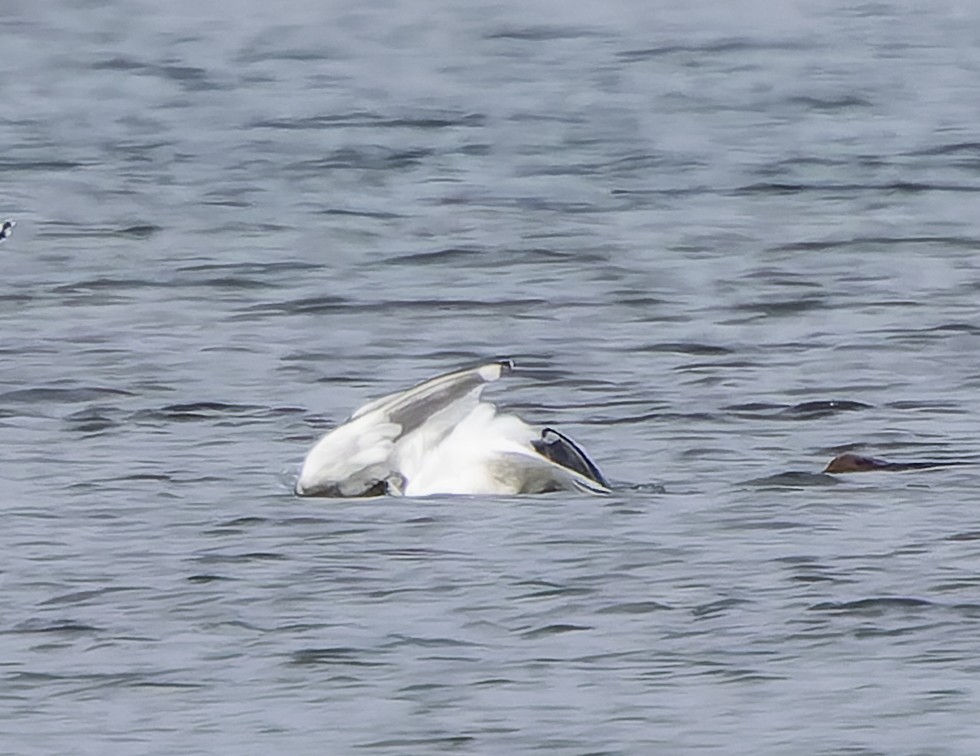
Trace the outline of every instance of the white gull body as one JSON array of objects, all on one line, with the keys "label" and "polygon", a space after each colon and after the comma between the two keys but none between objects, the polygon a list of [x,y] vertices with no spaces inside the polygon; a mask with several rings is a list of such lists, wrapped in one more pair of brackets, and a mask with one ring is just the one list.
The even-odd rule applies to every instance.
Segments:
[{"label": "white gull body", "polygon": [[514,370],[512,361],[493,362],[439,376],[407,390],[372,401],[358,409],[347,421],[322,437],[307,454],[294,490],[301,496],[353,497],[383,495],[423,496],[441,494],[480,495],[508,495],[566,490],[607,493],[610,486],[597,467],[572,440],[550,428],[535,428],[514,415],[498,414],[494,405],[480,399],[485,385]]}]

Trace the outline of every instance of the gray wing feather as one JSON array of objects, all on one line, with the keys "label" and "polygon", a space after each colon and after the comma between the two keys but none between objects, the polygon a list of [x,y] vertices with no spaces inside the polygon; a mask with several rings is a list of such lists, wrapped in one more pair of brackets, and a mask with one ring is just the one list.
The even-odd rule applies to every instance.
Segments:
[{"label": "gray wing feather", "polygon": [[485,384],[496,380],[513,369],[511,361],[497,361],[436,377],[409,389],[368,403],[360,408],[343,424],[321,438],[308,454],[296,485],[296,493],[303,495],[353,496],[376,495],[386,485],[385,481],[396,480],[401,474],[396,467],[397,450],[409,434],[418,431],[439,439],[478,404],[480,394]]},{"label": "gray wing feather", "polygon": [[433,416],[475,392],[474,400],[478,399],[480,391],[485,384],[496,380],[513,370],[513,363],[508,360],[484,364],[480,366],[442,375],[419,384],[409,389],[372,401],[355,411],[349,419],[353,420],[373,412],[380,412],[391,422],[402,426],[402,436],[414,430]]}]

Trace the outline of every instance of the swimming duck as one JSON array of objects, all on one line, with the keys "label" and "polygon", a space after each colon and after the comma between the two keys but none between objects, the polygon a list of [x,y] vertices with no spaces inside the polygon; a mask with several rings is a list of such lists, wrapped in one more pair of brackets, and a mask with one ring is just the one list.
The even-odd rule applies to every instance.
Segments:
[{"label": "swimming duck", "polygon": [[871,471],[904,471],[956,466],[966,463],[962,461],[929,461],[895,462],[848,452],[840,454],[830,461],[823,472],[838,474]]}]

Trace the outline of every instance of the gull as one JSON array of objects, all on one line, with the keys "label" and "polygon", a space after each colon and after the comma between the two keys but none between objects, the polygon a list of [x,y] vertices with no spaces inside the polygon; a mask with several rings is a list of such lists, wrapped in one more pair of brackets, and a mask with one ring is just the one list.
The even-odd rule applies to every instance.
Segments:
[{"label": "gull", "polygon": [[513,360],[499,360],[441,375],[401,392],[369,402],[355,411],[348,420],[319,439],[306,455],[295,488],[296,495],[335,497],[462,495],[510,495],[543,493],[564,490],[607,494],[611,487],[597,466],[574,441],[551,427],[535,428],[514,415],[498,414],[495,405],[480,400],[484,386],[514,371]]}]

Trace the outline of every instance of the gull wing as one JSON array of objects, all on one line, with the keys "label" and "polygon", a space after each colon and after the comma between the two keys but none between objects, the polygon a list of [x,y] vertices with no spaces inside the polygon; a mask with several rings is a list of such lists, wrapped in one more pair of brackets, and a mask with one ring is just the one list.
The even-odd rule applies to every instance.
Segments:
[{"label": "gull wing", "polygon": [[576,484],[589,490],[609,492],[611,486],[598,467],[572,439],[552,428],[548,427],[542,430],[540,439],[532,440],[532,447],[542,456],[559,467],[573,473]]},{"label": "gull wing", "polygon": [[453,372],[433,378],[404,391],[395,393],[370,402],[355,411],[350,419],[354,420],[374,412],[384,413],[392,422],[402,425],[405,433],[411,432],[437,413],[476,392],[472,399],[478,400],[480,391],[485,384],[496,380],[512,371],[514,366],[512,361],[504,360],[484,364],[476,367]]},{"label": "gull wing", "polygon": [[454,422],[442,436],[433,435],[431,427],[439,421],[434,418],[399,444],[397,468],[406,479],[405,495],[420,496],[440,494],[489,495],[534,494],[564,490],[609,493],[608,483],[584,452],[568,438],[551,429],[539,431],[514,415],[497,415],[492,404],[480,401],[466,417]]},{"label": "gull wing", "polygon": [[406,390],[369,402],[353,413],[349,420],[320,439],[306,456],[295,490],[298,495],[343,497],[373,495],[385,492],[389,478],[398,489],[404,482],[396,452],[405,436],[414,435],[416,445],[423,434],[427,443],[437,443],[479,403],[479,397],[485,384],[496,380],[513,369],[511,361],[497,361],[436,377]]}]

